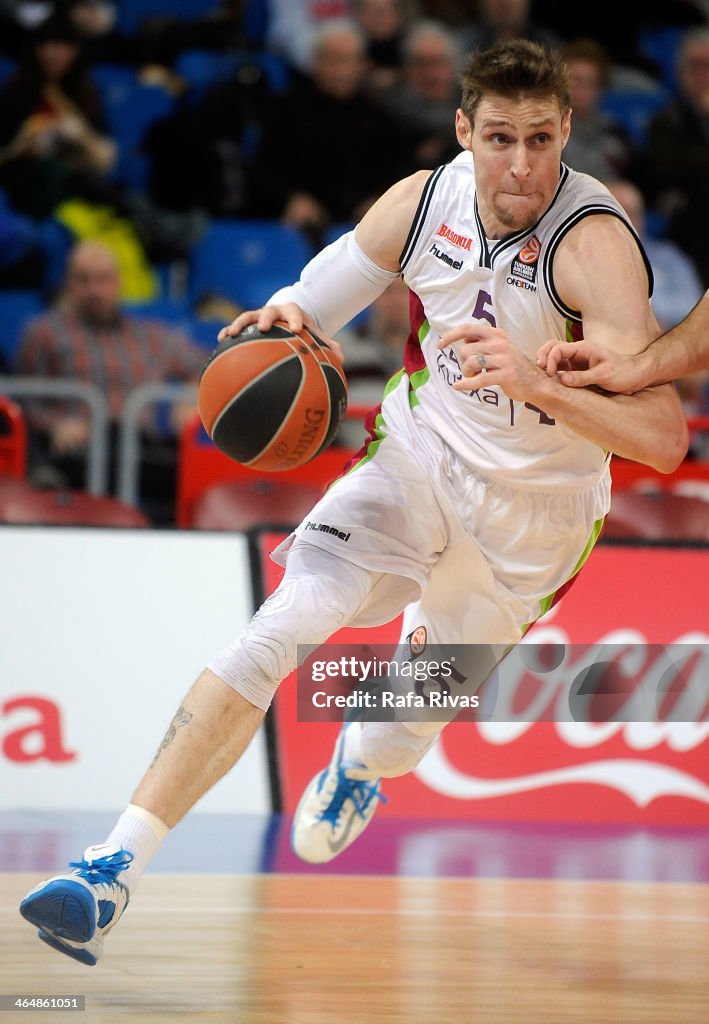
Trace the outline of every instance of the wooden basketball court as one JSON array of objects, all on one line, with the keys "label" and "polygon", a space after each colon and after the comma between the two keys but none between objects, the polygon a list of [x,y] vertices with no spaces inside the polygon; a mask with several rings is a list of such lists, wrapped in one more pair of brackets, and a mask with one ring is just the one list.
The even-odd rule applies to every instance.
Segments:
[{"label": "wooden basketball court", "polygon": [[709,1011],[709,887],[701,885],[547,880],[414,878],[319,875],[148,875],[96,968],[85,967],[45,947],[17,913],[17,902],[38,879],[35,875],[0,874],[2,992],[44,995],[86,994],[86,1011],[3,1012],[0,1024],[59,1021],[104,1024],[126,1020],[164,1024],[182,1020],[211,1024],[485,1024],[570,1024],[574,1022],[636,1024],[698,1024]]}]

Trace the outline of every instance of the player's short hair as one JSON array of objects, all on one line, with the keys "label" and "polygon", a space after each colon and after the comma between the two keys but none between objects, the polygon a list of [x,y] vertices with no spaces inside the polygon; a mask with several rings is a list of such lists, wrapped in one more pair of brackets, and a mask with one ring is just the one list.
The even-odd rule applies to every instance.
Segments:
[{"label": "player's short hair", "polygon": [[472,124],[476,108],[485,95],[496,95],[512,99],[527,97],[553,97],[557,99],[562,116],[569,110],[569,90],[567,68],[559,54],[529,40],[519,39],[502,44],[497,44],[483,51],[471,53],[463,77],[463,90],[461,108]]}]

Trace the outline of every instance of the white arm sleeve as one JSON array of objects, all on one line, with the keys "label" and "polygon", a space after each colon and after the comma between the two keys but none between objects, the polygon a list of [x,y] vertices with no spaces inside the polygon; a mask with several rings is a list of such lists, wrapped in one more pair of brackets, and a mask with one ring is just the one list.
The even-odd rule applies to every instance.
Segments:
[{"label": "white arm sleeve", "polygon": [[297,303],[315,322],[320,332],[329,338],[378,297],[400,274],[380,268],[363,251],[355,239],[354,231],[350,231],[322,250],[306,265],[297,283],[280,289],[269,298],[266,305],[278,305],[288,302]]}]

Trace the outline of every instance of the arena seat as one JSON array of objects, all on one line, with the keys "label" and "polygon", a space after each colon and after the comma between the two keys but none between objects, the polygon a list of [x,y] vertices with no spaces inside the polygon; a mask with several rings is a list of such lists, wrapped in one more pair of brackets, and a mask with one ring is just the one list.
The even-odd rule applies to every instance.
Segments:
[{"label": "arena seat", "polygon": [[[196,510],[203,495],[215,485],[228,482],[248,483],[254,487],[256,481],[271,483],[275,480],[286,481],[289,487],[300,487],[304,502],[306,495],[305,487],[311,491],[308,499],[322,493],[333,480],[338,477],[357,452],[354,448],[334,445],[327,449],[314,460],[283,475],[257,472],[237,463],[225,455],[214,445],[203,428],[199,416],[196,412],[188,421],[180,433],[176,496],[176,526],[189,529],[195,525]],[[348,411],[348,418],[361,419],[368,411],[353,405]]]},{"label": "arena seat", "polygon": [[21,479],[11,475],[7,475],[0,470],[0,504],[16,497],[20,498],[28,493],[32,489],[25,479]]},{"label": "arena seat", "polygon": [[179,0],[179,4],[173,0],[121,0],[118,6],[117,30],[126,35],[132,35],[139,31],[143,22],[153,18],[163,18],[173,20],[199,20],[205,17],[220,6],[220,0]]},{"label": "arena seat", "polygon": [[9,58],[0,55],[0,86],[2,86],[7,79],[17,70],[17,62]]},{"label": "arena seat", "polygon": [[0,523],[47,525],[98,526],[130,528],[149,527],[149,521],[141,511],[114,498],[97,496],[78,491],[46,490],[38,489],[23,481],[13,480],[11,484],[0,485]]},{"label": "arena seat", "polygon": [[690,541],[709,542],[709,502],[701,498],[660,491],[649,493],[627,490],[613,494],[610,511],[604,526],[603,537],[607,539],[633,539],[659,541]]},{"label": "arena seat", "polygon": [[197,529],[224,531],[246,531],[255,527],[289,529],[297,525],[310,511],[322,494],[321,488],[291,481],[288,476],[269,479],[260,478],[226,481],[212,485],[196,501],[193,508],[193,527]]},{"label": "arena seat", "polygon": [[[709,502],[709,461],[701,458],[687,457],[673,473],[663,474],[649,466],[613,455],[611,463],[611,473],[613,484],[613,494],[628,490],[647,493],[660,491],[687,496],[702,497]],[[705,415],[689,416],[688,423],[691,438],[709,433],[709,416]]]},{"label": "arena seat", "polygon": [[312,255],[311,246],[300,231],[273,221],[216,219],[194,247],[189,257],[187,283],[188,299],[193,307],[206,295],[215,294],[228,299],[247,309],[260,307],[272,293],[286,284],[298,279],[301,271]]},{"label": "arena seat", "polygon": [[182,326],[188,323],[191,319],[191,315],[184,300],[169,298],[159,298],[149,302],[131,303],[125,303],[123,307],[125,313],[142,318],[162,320],[171,325]]},{"label": "arena seat", "polygon": [[264,46],[267,39],[270,17],[269,5],[262,0],[244,0],[242,8],[242,23],[245,36],[248,43],[253,46]]},{"label": "arena seat", "polygon": [[262,71],[265,78],[265,83],[272,94],[279,94],[286,89],[290,81],[290,71],[285,61],[277,54],[264,50],[218,52],[196,49],[183,51],[176,59],[174,71],[187,83],[190,93],[190,100],[197,103],[212,86],[228,80],[242,68],[254,65]]},{"label": "arena seat", "polygon": [[91,75],[99,90],[104,105],[108,131],[118,146],[118,159],[113,174],[114,178],[122,184],[139,189],[145,187],[149,172],[149,160],[141,151],[141,143],[149,127],[157,120],[167,117],[174,109],[175,99],[162,85],[141,82],[133,69],[121,65],[97,64],[91,70]]},{"label": "arena seat", "polygon": [[677,84],[677,52],[683,36],[688,30],[686,26],[664,26],[660,28],[641,28],[638,33],[638,42],[640,51],[657,65],[662,82],[669,91],[675,93]]},{"label": "arena seat", "polygon": [[27,434],[25,420],[19,405],[7,397],[0,395],[0,475],[5,479],[22,480],[26,474],[27,450]]},{"label": "arena seat", "polygon": [[205,360],[209,353],[217,344],[217,336],[219,332],[225,325],[225,321],[218,320],[193,318],[183,324],[184,329],[194,343],[205,349]]},{"label": "arena seat", "polygon": [[669,94],[663,89],[658,88],[657,92],[614,90],[609,90],[604,93],[601,102],[601,109],[612,116],[625,130],[636,145],[643,146],[646,140],[648,125],[653,115],[669,101]]}]

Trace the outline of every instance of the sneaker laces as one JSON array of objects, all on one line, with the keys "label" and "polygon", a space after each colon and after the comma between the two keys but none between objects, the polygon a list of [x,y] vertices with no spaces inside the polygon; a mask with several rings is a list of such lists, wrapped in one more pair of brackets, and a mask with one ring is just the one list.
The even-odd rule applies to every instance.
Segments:
[{"label": "sneaker laces", "polygon": [[98,858],[90,863],[84,859],[78,862],[69,862],[69,866],[76,869],[78,875],[93,884],[111,884],[115,882],[117,874],[126,869],[134,859],[134,855],[126,850],[121,850],[112,854]]},{"label": "sneaker laces", "polygon": [[338,773],[338,782],[332,798],[327,807],[320,816],[320,820],[329,822],[336,827],[345,802],[349,799],[353,804],[356,812],[359,816],[363,817],[373,799],[378,799],[383,803],[387,803],[387,799],[379,790],[379,780],[370,781],[351,778],[347,773],[347,769],[339,768]]}]

